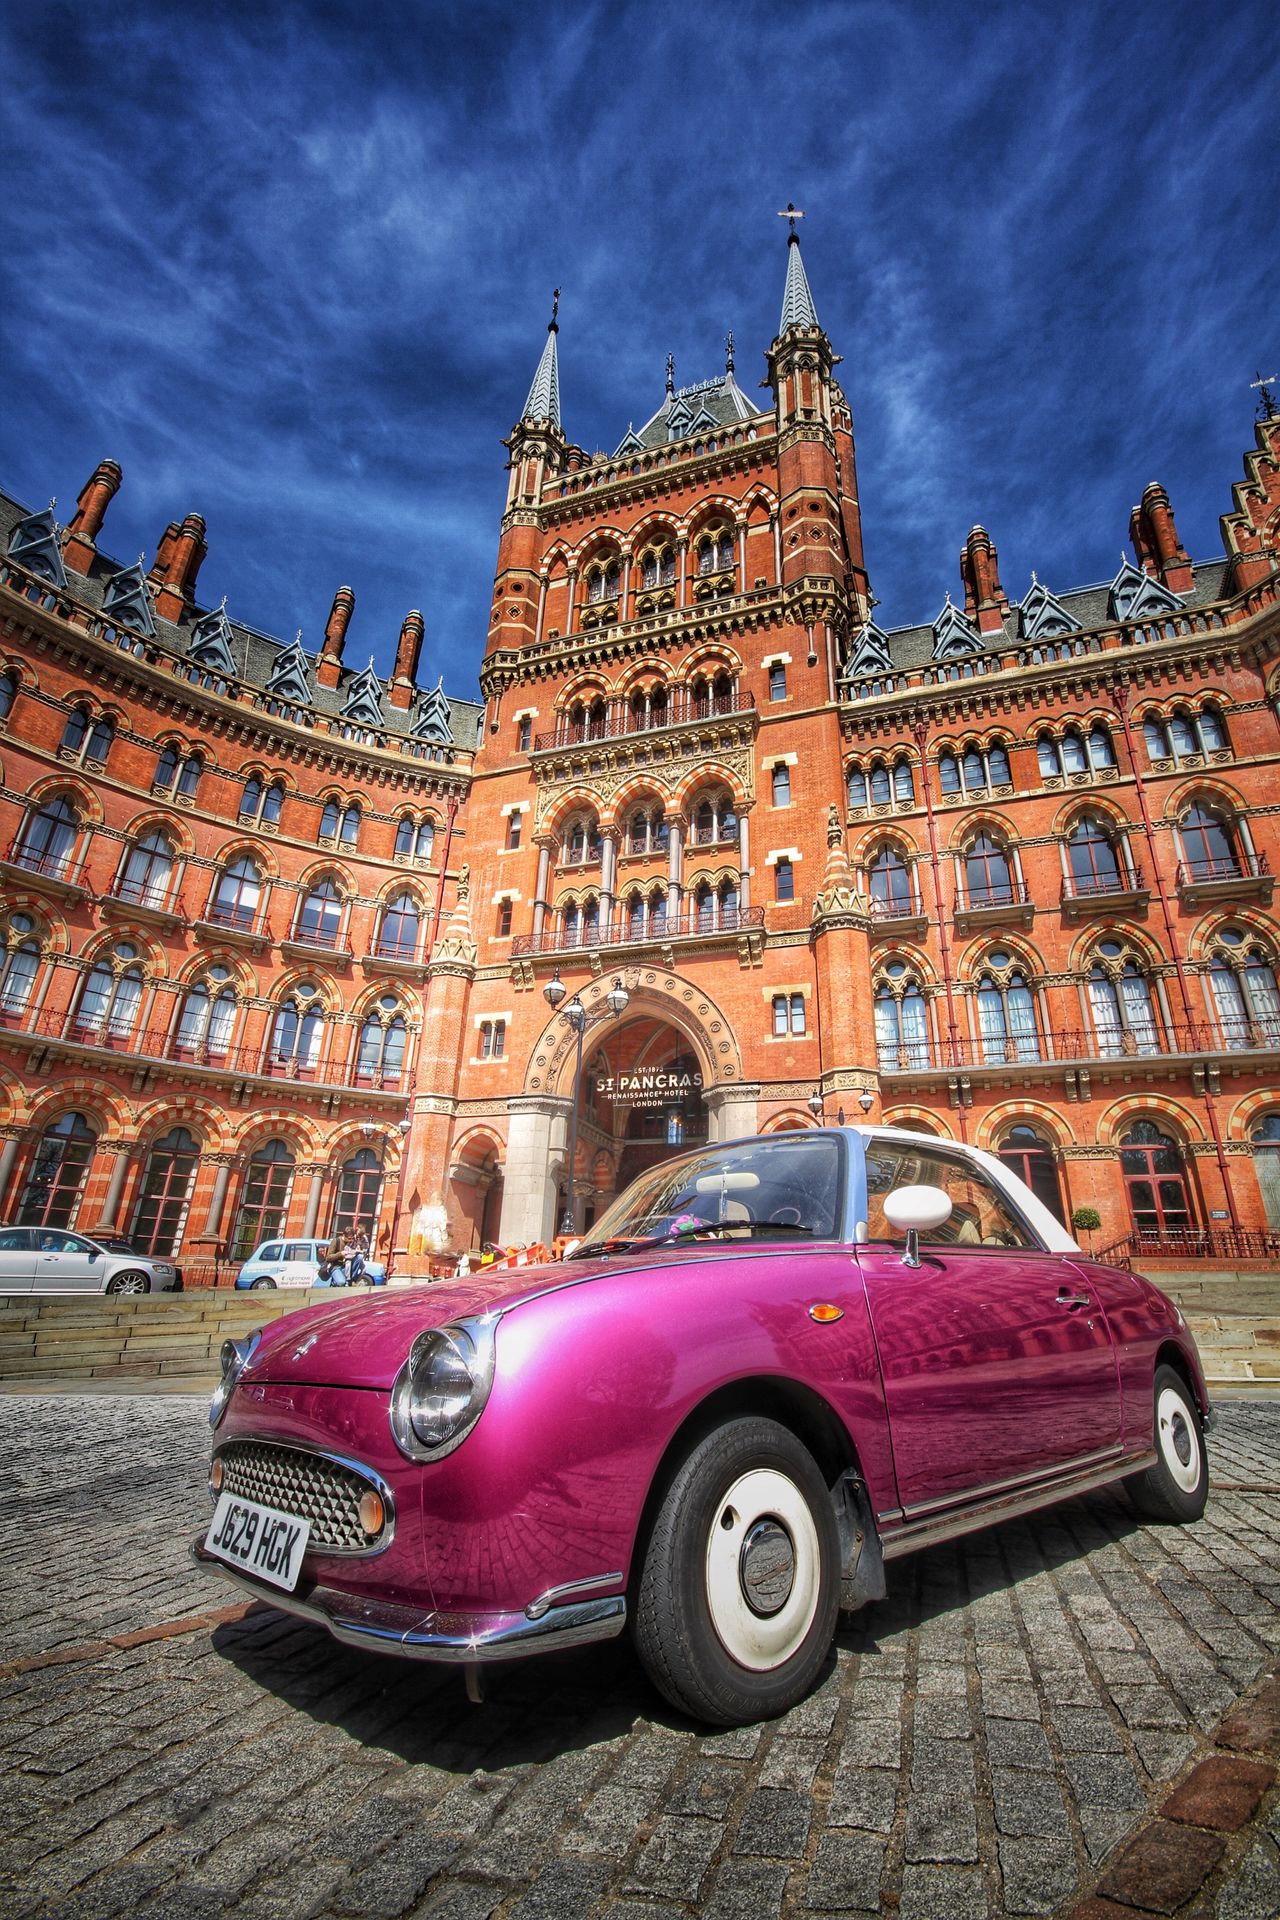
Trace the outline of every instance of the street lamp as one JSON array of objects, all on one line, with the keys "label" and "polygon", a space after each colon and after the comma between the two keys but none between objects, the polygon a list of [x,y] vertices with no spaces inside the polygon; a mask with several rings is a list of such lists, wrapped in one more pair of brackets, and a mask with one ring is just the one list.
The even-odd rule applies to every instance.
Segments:
[{"label": "street lamp", "polygon": [[[576,992],[561,1012],[575,1034],[576,1052],[572,1091],[565,1208],[558,1232],[567,1236],[576,1233],[575,1200],[575,1185],[578,1113],[583,1054],[583,1038],[588,1019],[587,1011]],[[606,1005],[611,1016],[617,1018],[626,1010],[630,996],[619,975],[606,996]],[[544,997],[554,1012],[560,1011],[567,991],[557,969],[544,989]]]},{"label": "street lamp", "polygon": [[874,1096],[870,1089],[864,1088],[859,1097],[859,1105],[864,1116],[869,1116],[874,1104]]},{"label": "street lamp", "polygon": [[811,1094],[807,1102],[808,1108],[816,1123],[820,1123],[823,1115],[824,1100],[816,1088]]}]

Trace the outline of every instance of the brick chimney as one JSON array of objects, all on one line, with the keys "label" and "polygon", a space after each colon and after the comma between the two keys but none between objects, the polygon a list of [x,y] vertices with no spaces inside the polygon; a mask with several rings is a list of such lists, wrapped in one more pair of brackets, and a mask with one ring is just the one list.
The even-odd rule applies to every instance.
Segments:
[{"label": "brick chimney", "polygon": [[1130,537],[1138,564],[1144,571],[1157,577],[1173,592],[1189,592],[1193,584],[1193,574],[1189,555],[1179,540],[1167,492],[1159,482],[1152,482],[1145,488],[1140,505],[1133,510],[1130,523]]},{"label": "brick chimney", "polygon": [[355,594],[349,586],[343,585],[336,592],[326,626],[323,643],[316,666],[316,678],[319,685],[330,689],[338,687],[346,635],[355,604]]},{"label": "brick chimney", "polygon": [[155,603],[157,614],[171,621],[177,621],[184,610],[192,605],[196,578],[207,552],[204,520],[198,513],[187,514],[181,525],[170,522],[158,546],[155,561],[147,577],[158,585]]},{"label": "brick chimney", "polygon": [[960,558],[961,575],[964,587],[966,614],[976,621],[980,633],[997,633],[1003,630],[1004,616],[1009,612],[1009,603],[998,576],[998,554],[985,528],[976,524],[969,534]]},{"label": "brick chimney", "polygon": [[405,616],[398,642],[393,676],[388,695],[391,706],[407,711],[412,701],[425,629],[422,614],[417,610],[412,610]]},{"label": "brick chimney", "polygon": [[96,553],[96,537],[102,525],[108,505],[121,484],[123,470],[115,460],[103,460],[79,496],[76,513],[68,530],[63,552],[65,564],[78,573],[87,574]]}]

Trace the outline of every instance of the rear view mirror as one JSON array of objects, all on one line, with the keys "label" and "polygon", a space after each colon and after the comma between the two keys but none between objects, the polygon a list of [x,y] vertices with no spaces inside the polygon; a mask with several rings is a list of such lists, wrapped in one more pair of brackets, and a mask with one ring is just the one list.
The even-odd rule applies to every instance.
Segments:
[{"label": "rear view mirror", "polygon": [[948,1220],[953,1210],[953,1204],[949,1195],[941,1188],[922,1184],[899,1187],[885,1197],[882,1211],[890,1225],[906,1234],[904,1265],[919,1267],[918,1235],[921,1231],[928,1232],[935,1230]]}]

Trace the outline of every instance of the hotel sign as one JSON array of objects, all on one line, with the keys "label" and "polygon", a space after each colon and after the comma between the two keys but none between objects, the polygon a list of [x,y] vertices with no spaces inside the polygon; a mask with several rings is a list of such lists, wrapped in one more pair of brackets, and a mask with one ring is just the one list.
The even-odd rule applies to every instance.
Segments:
[{"label": "hotel sign", "polygon": [[606,1076],[597,1081],[597,1092],[617,1105],[630,1106],[661,1106],[685,1099],[690,1093],[701,1092],[703,1082],[701,1072],[658,1068]]}]

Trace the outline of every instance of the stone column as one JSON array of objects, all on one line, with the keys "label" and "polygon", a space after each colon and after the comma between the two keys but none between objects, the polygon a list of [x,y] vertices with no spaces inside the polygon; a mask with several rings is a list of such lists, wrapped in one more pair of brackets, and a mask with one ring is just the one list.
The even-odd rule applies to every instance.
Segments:
[{"label": "stone column", "polygon": [[542,839],[538,844],[538,854],[537,875],[533,908],[533,933],[536,939],[542,935],[548,903],[548,891],[551,855],[550,843]]},{"label": "stone column", "polygon": [[224,1157],[217,1164],[213,1191],[203,1233],[199,1238],[217,1240],[221,1233],[232,1163]]},{"label": "stone column", "polygon": [[678,543],[679,564],[678,607],[682,609],[686,607],[687,603],[686,589],[687,585],[687,541],[681,539]]},{"label": "stone column", "polygon": [[601,829],[602,849],[601,894],[601,940],[612,924],[616,882],[618,832],[616,828]]},{"label": "stone column", "polygon": [[540,576],[534,640],[535,646],[540,644],[542,638],[548,582],[546,575]]},{"label": "stone column", "polygon": [[621,602],[620,613],[621,621],[625,622],[631,618],[630,588],[632,561],[629,551],[624,557],[621,591]]},{"label": "stone column", "polygon": [[752,1135],[757,1132],[760,1089],[759,1083],[736,1083],[703,1090],[709,1116],[709,1137],[714,1143]]},{"label": "stone column", "polygon": [[668,923],[673,926],[678,923],[683,893],[683,877],[684,823],[681,818],[668,821],[669,832],[668,851]]},{"label": "stone column", "polygon": [[324,1170],[314,1165],[310,1170],[310,1182],[307,1198],[303,1232],[304,1237],[310,1238],[316,1235],[324,1182]]},{"label": "stone column", "polygon": [[747,529],[745,522],[738,527],[739,554],[740,593],[746,594],[747,589]]},{"label": "stone column", "polygon": [[569,1100],[551,1095],[515,1095],[508,1100],[509,1121],[502,1209],[497,1239],[504,1245],[525,1245],[539,1241],[549,1245],[555,1234],[556,1186],[549,1169],[555,1151],[565,1152]]},{"label": "stone column", "polygon": [[8,1183],[11,1177],[20,1137],[17,1132],[6,1134],[0,1147],[0,1212],[9,1211],[7,1200]]},{"label": "stone column", "polygon": [[738,828],[739,836],[739,853],[740,873],[739,902],[741,911],[745,913],[750,908],[751,900],[750,871],[750,841],[748,817],[744,814],[739,816]]},{"label": "stone column", "polygon": [[576,568],[570,568],[567,573],[568,590],[567,595],[566,618],[565,632],[566,636],[575,631],[577,608],[576,603],[578,575]]},{"label": "stone column", "polygon": [[99,1150],[114,1155],[114,1163],[109,1177],[103,1210],[97,1224],[98,1230],[104,1232],[118,1231],[118,1216],[131,1150],[130,1144],[121,1141],[99,1142]]}]

